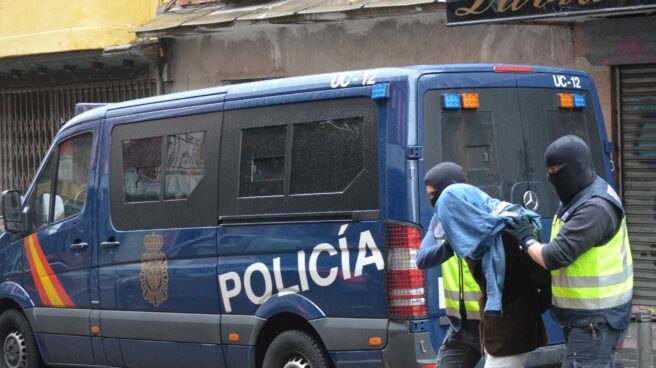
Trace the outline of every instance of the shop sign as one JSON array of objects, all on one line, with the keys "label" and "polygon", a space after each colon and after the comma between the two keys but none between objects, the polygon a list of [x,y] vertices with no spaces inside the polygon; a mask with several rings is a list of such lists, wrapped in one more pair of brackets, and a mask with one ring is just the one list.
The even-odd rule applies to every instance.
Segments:
[{"label": "shop sign", "polygon": [[456,25],[501,22],[529,19],[560,17],[567,17],[599,13],[612,14],[631,12],[639,12],[650,9],[656,9],[656,0],[447,0],[447,25]]}]

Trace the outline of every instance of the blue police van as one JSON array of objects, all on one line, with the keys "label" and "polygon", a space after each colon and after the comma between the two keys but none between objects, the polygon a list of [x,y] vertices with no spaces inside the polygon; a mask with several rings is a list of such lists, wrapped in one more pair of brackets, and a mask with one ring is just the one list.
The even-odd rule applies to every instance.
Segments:
[{"label": "blue police van", "polygon": [[[543,215],[546,230],[559,200],[547,183],[542,153],[550,142],[565,134],[578,134],[590,144],[597,173],[612,183],[609,148],[594,83],[587,73],[556,68],[502,65],[440,65],[376,69],[273,80],[212,88],[100,106],[76,116],[61,128],[26,193],[4,191],[1,202],[6,230],[0,238],[0,366],[15,368],[36,366],[340,368],[345,367],[434,367],[436,354],[446,330],[440,269],[423,272],[415,267],[415,254],[433,211],[424,195],[423,172],[441,161],[454,161],[464,166],[470,182],[495,197],[526,205]],[[534,352],[529,365],[559,362],[563,339],[557,325],[545,313],[552,345]]]}]

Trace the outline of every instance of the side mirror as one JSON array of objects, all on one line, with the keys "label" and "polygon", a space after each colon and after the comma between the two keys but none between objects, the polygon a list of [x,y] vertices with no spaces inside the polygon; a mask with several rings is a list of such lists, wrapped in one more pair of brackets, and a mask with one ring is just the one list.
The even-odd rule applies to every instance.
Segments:
[{"label": "side mirror", "polygon": [[2,213],[5,230],[9,232],[16,233],[24,231],[24,225],[21,208],[21,200],[19,190],[5,190],[0,196],[0,203],[2,206]]}]

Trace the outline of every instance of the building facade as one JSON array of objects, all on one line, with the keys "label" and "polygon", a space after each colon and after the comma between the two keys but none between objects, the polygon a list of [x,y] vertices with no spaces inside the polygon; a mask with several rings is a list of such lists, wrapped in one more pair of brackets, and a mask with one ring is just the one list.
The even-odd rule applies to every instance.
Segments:
[{"label": "building facade", "polygon": [[25,190],[58,129],[60,124],[73,116],[76,102],[112,102],[158,94],[156,74],[159,45],[155,41],[138,39],[130,30],[155,16],[159,0],[113,1],[87,0],[83,2],[65,2],[27,0],[0,3],[0,190],[15,188]]},{"label": "building facade", "polygon": [[444,3],[427,0],[366,0],[352,1],[286,0],[274,2],[249,2],[227,3],[209,0],[179,0],[171,3],[169,9],[136,30],[141,37],[155,36],[167,42],[167,56],[162,79],[166,93],[246,81],[357,69],[425,64],[472,63],[502,63],[558,66],[585,70],[593,76],[599,92],[607,132],[614,144],[614,167],[627,212],[634,259],[636,304],[656,306],[656,184],[656,24],[655,10],[624,13],[606,12],[568,18],[507,20],[502,23],[487,23],[447,27],[447,8]]},{"label": "building facade", "polygon": [[[449,26],[447,3],[435,0],[196,0],[84,1],[84,8],[77,3],[26,1],[0,4],[0,189],[26,187],[60,123],[71,117],[76,102],[109,102],[232,83],[345,70],[424,64],[473,63],[502,63],[558,66],[585,70],[593,76],[600,96],[606,129],[614,144],[614,164],[620,191],[626,206],[634,256],[636,304],[656,306],[656,122],[656,9],[647,7],[620,12],[608,11],[565,17],[538,19],[504,19],[500,22]],[[511,9],[528,2],[497,1]],[[533,5],[547,3],[536,0]],[[577,4],[594,3],[581,0]]]}]

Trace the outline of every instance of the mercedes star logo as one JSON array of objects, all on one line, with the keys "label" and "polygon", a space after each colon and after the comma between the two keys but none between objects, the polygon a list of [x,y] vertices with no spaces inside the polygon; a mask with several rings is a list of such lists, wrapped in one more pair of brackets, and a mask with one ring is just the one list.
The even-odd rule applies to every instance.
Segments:
[{"label": "mercedes star logo", "polygon": [[538,197],[536,193],[533,191],[529,190],[524,193],[523,198],[523,203],[526,208],[532,211],[536,211],[538,209],[539,203]]}]

